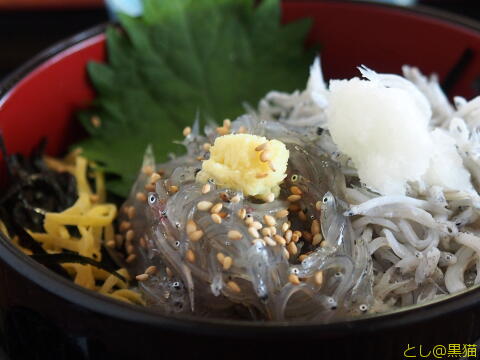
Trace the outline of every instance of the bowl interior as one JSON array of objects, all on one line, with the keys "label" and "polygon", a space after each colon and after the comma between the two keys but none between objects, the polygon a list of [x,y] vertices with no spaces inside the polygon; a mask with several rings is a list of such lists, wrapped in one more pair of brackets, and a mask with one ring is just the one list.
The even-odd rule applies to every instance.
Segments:
[{"label": "bowl interior", "polygon": [[[321,44],[322,63],[326,78],[341,78],[357,76],[356,66],[363,64],[377,71],[399,73],[403,64],[417,65],[425,74],[436,72],[441,80],[445,80],[466,53],[473,54],[458,73],[458,78],[452,87],[451,93],[468,97],[475,95],[474,83],[480,72],[480,57],[474,55],[480,52],[480,29],[447,22],[418,12],[387,6],[381,6],[365,3],[338,2],[288,1],[283,3],[284,20],[288,22],[303,17],[312,17],[314,22],[309,40]],[[9,152],[27,153],[43,136],[48,138],[47,152],[58,156],[78,134],[78,127],[74,119],[75,111],[90,104],[94,94],[86,73],[86,64],[91,61],[105,61],[107,57],[103,28],[97,28],[50,49],[13,74],[0,88],[0,128],[3,132]]]}]

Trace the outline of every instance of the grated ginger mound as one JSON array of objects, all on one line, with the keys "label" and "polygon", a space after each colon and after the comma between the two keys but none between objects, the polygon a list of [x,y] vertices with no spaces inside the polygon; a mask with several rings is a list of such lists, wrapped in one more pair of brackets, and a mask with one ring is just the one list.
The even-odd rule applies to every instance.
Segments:
[{"label": "grated ginger mound", "polygon": [[202,169],[197,175],[197,181],[205,183],[212,178],[218,186],[242,191],[245,196],[253,196],[265,200],[273,193],[276,197],[280,190],[279,185],[286,176],[287,165],[289,156],[289,152],[284,144],[277,140],[268,140],[264,137],[247,134],[231,134],[218,137],[210,149],[210,158],[202,163]]}]

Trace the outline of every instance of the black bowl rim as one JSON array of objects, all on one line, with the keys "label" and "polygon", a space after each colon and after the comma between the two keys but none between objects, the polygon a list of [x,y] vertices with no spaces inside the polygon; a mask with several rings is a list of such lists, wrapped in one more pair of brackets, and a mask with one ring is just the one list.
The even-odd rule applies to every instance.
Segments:
[{"label": "black bowl rim", "polygon": [[[0,232],[0,259],[23,276],[29,279],[41,288],[70,302],[93,312],[133,323],[148,325],[158,329],[172,330],[196,335],[224,337],[250,337],[253,330],[256,337],[264,338],[278,335],[294,333],[305,336],[325,332],[329,337],[342,336],[350,336],[356,333],[375,332],[417,323],[472,308],[480,299],[480,288],[470,289],[441,300],[426,305],[410,307],[384,314],[369,316],[349,321],[324,324],[317,324],[309,322],[261,322],[200,318],[189,315],[162,315],[150,309],[124,303],[83,288],[49,270],[22,253]],[[101,24],[59,42],[38,54],[4,79],[0,84],[0,106],[19,82],[41,64],[71,47],[105,32],[107,24]],[[323,0],[323,2],[337,2],[376,7],[390,8],[394,11],[410,13],[429,19],[438,20],[472,30],[480,33],[480,23],[461,16],[424,6],[403,7],[387,4],[381,4],[370,1],[334,0]],[[306,0],[285,0],[289,2],[313,2]]]}]

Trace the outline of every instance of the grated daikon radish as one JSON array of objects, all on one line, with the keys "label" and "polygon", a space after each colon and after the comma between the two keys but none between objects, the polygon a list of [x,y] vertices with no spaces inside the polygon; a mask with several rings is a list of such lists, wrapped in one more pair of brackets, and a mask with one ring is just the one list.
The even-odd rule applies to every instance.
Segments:
[{"label": "grated daikon radish", "polygon": [[431,132],[431,136],[434,146],[429,169],[424,178],[428,185],[433,186],[437,185],[447,190],[453,190],[474,191],[470,181],[470,175],[463,165],[463,162],[455,147],[455,140],[443,129],[437,128]]},{"label": "grated daikon radish", "polygon": [[386,195],[399,194],[405,194],[408,181],[419,181],[428,169],[433,148],[433,144],[428,127],[428,113],[421,107],[417,98],[419,94],[413,94],[404,88],[387,87],[379,81],[362,80],[358,78],[347,80],[331,80],[330,85],[329,104],[327,108],[328,125],[333,141],[337,144],[340,151],[350,156],[357,170],[361,181],[367,185]]}]

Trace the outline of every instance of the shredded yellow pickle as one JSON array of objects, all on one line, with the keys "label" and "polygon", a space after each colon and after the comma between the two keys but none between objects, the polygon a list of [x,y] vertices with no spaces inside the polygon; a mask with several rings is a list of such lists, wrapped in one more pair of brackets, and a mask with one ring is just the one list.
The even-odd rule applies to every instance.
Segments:
[{"label": "shredded yellow pickle", "polygon": [[[78,199],[70,208],[58,213],[50,212],[46,213],[43,226],[45,232],[33,232],[27,229],[26,230],[34,240],[40,243],[47,253],[60,253],[64,250],[72,251],[97,261],[102,261],[101,246],[107,242],[115,239],[115,233],[113,222],[117,214],[117,208],[114,204],[106,203],[106,191],[104,173],[94,164],[89,162],[76,151],[62,160],[46,157],[46,163],[52,170],[70,172],[76,179]],[[117,270],[128,282],[122,280],[106,271],[91,265],[85,265],[74,263],[64,263],[63,266],[76,284],[86,288],[128,303],[144,305],[144,301],[139,293],[129,289],[127,269]],[[22,251],[29,255],[33,254],[30,250],[19,246],[18,237],[10,236],[4,223],[0,221],[0,230]],[[76,227],[78,236],[72,236],[67,227]],[[94,190],[88,180],[90,176],[94,181]]]}]

